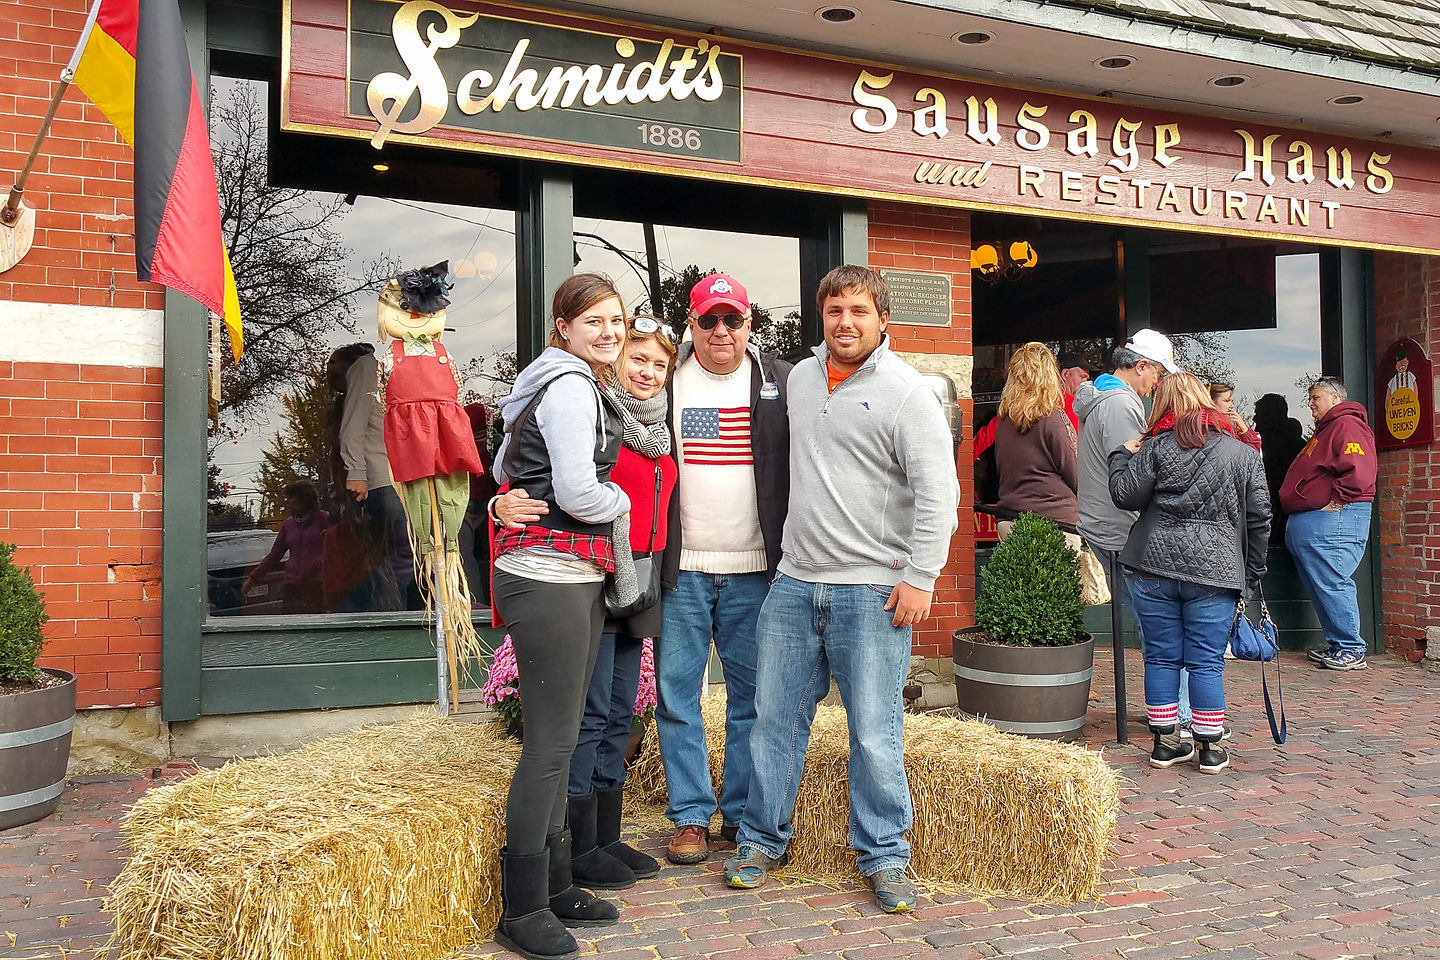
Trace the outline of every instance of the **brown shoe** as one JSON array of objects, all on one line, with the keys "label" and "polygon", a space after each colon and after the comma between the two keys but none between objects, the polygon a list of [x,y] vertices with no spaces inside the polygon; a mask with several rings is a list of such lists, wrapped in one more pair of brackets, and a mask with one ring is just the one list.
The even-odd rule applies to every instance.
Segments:
[{"label": "brown shoe", "polygon": [[666,848],[666,857],[671,863],[683,865],[701,863],[708,859],[709,851],[709,832],[707,827],[696,825],[687,825],[676,828]]},{"label": "brown shoe", "polygon": [[739,829],[737,825],[723,824],[721,830],[721,836],[723,841],[731,844],[736,843]]}]

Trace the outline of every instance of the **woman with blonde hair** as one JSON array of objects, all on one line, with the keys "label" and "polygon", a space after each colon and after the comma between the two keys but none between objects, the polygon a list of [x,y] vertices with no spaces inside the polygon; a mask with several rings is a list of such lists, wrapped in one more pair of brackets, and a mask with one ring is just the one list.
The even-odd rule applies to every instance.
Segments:
[{"label": "woman with blonde hair", "polygon": [[[1141,511],[1119,560],[1134,573],[1133,594],[1136,616],[1144,622],[1145,695],[1149,724],[1154,738],[1151,765],[1166,768],[1198,756],[1200,772],[1217,774],[1228,766],[1229,756],[1221,742],[1225,732],[1224,653],[1237,600],[1251,595],[1265,571],[1270,515],[1269,495],[1260,454],[1237,438],[1230,420],[1218,410],[1205,386],[1194,375],[1179,371],[1160,381],[1144,439],[1132,441],[1109,455],[1110,491],[1117,508]],[[1182,740],[1178,712],[1181,669],[1187,670],[1194,743]]]},{"label": "woman with blonde hair", "polygon": [[[1078,521],[1077,486],[1077,434],[1063,408],[1062,382],[1055,357],[1043,343],[1031,342],[1020,347],[1010,359],[999,407],[994,445],[999,482],[998,506],[1019,513],[1031,512],[1070,526],[1072,530]],[[1081,543],[1078,534],[1066,533],[1067,542],[1078,551]],[[1009,533],[1010,521],[1002,521],[997,525],[1002,539]]]}]

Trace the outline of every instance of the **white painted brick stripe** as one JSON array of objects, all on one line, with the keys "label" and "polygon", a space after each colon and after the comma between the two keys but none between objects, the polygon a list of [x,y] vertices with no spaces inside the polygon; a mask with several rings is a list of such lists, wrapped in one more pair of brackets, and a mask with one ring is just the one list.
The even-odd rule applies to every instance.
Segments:
[{"label": "white painted brick stripe", "polygon": [[98,307],[8,301],[0,304],[0,360],[25,362],[96,364],[129,367],[159,367],[163,365],[163,311],[134,308]]}]

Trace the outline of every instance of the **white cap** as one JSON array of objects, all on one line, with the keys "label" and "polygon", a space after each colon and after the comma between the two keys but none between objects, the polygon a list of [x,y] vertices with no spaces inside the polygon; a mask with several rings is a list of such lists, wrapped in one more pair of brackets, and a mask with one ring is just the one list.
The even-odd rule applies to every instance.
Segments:
[{"label": "white cap", "polygon": [[1160,363],[1169,373],[1178,373],[1181,369],[1176,362],[1172,343],[1168,337],[1150,328],[1138,330],[1125,345],[1126,348],[1149,360]]}]

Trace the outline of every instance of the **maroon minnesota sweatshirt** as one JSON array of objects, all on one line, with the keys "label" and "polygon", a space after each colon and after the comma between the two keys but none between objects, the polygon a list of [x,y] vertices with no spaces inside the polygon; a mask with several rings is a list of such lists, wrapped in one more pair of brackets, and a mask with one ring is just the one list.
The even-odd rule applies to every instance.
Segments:
[{"label": "maroon minnesota sweatshirt", "polygon": [[1365,408],[1358,402],[1342,401],[1330,409],[1317,423],[1314,435],[1289,467],[1279,493],[1282,507],[1287,514],[1320,509],[1333,501],[1341,504],[1374,501],[1378,468],[1375,438],[1369,426]]}]

